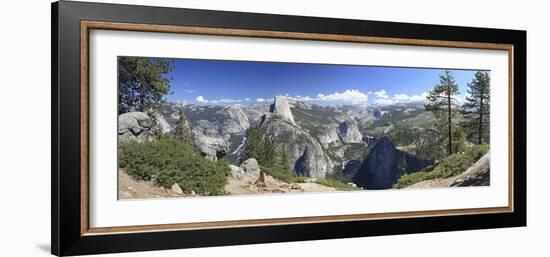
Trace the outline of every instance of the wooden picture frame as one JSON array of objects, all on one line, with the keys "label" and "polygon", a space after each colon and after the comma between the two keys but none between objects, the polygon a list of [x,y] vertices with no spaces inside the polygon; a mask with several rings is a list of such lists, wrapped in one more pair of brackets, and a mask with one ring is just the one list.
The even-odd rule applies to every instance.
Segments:
[{"label": "wooden picture frame", "polygon": [[[215,11],[61,1],[52,4],[52,251],[52,255],[72,255],[230,245],[383,235],[526,226],[526,31],[383,22]],[[509,144],[508,154],[509,170],[508,207],[474,208],[446,210],[338,215],[166,224],[161,223],[135,226],[89,227],[89,129],[89,34],[91,30],[110,30],[264,38],[272,38],[323,41],[481,49],[507,50],[509,58],[508,104]]]}]

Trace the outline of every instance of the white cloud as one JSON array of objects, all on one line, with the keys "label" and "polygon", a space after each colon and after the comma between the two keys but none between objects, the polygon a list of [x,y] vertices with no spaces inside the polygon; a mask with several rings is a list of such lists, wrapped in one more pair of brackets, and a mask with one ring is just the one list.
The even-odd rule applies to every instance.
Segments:
[{"label": "white cloud", "polygon": [[419,95],[415,95],[399,94],[394,95],[393,100],[395,100],[399,102],[418,102],[423,101],[426,99],[427,93],[425,92]]},{"label": "white cloud", "polygon": [[327,95],[320,93],[317,96],[314,100],[323,101],[339,101],[350,102],[354,104],[366,103],[368,99],[368,95],[358,90],[349,90],[349,89],[345,91],[340,93],[341,92],[336,92],[332,94]]},{"label": "white cloud", "polygon": [[386,90],[382,90],[374,93],[381,97],[379,97],[373,101],[375,104],[384,105],[388,105],[400,103],[404,103],[419,102],[424,101],[426,100],[427,92],[417,95],[410,95],[402,93],[395,94],[392,98],[389,98],[389,97],[385,91]]},{"label": "white cloud", "polygon": [[262,98],[257,98],[256,101],[259,102],[266,102],[266,99]]},{"label": "white cloud", "polygon": [[[346,102],[354,104],[359,104],[366,103],[368,99],[368,95],[358,90],[349,90],[349,89],[343,92],[337,92],[330,94],[317,93],[316,97],[296,95],[295,97],[287,96],[290,99],[296,101],[331,101],[336,102],[334,101]],[[268,101],[272,101],[272,99],[267,99]]]},{"label": "white cloud", "polygon": [[248,98],[244,98],[245,101],[250,101],[251,99],[247,97]]},{"label": "white cloud", "polygon": [[383,98],[380,98],[373,100],[374,103],[380,105],[389,105],[397,103],[395,100]]},{"label": "white cloud", "polygon": [[386,93],[386,91],[384,90],[379,90],[381,91],[374,92],[375,96],[379,98],[388,99],[389,97]]},{"label": "white cloud", "polygon": [[194,93],[195,91],[196,90],[188,89],[183,90],[187,93]]},{"label": "white cloud", "polygon": [[239,103],[242,101],[239,99],[231,99],[223,98],[219,100],[220,102],[225,103]]},{"label": "white cloud", "polygon": [[199,97],[198,95],[195,99],[197,102],[202,103],[206,103],[210,102],[201,95]]},{"label": "white cloud", "polygon": [[309,96],[303,96],[297,95],[299,96],[293,97],[288,96],[286,97],[292,100],[299,101],[311,101],[315,100],[315,99]]},{"label": "white cloud", "polygon": [[223,103],[239,103],[243,101],[239,99],[230,99],[226,98],[218,99],[207,99],[200,95],[195,98],[195,101],[205,104],[210,103],[214,104]]}]

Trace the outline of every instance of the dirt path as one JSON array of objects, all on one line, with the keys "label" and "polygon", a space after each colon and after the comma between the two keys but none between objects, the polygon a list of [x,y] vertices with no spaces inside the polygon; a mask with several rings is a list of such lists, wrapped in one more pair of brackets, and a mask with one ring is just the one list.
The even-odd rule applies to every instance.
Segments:
[{"label": "dirt path", "polygon": [[[277,180],[270,176],[265,176],[265,187],[259,187],[255,185],[255,179],[243,179],[239,180],[228,176],[228,182],[225,187],[225,191],[232,195],[254,194],[269,193],[288,193],[311,192],[332,192],[337,191],[337,189],[314,183],[288,183]],[[186,197],[192,195],[180,195],[174,192],[170,189],[163,188],[156,185],[151,181],[140,181],[134,178],[121,169],[118,169],[118,181],[119,185],[118,190],[118,195],[119,199],[132,199],[155,198],[178,197]]]},{"label": "dirt path", "polygon": [[228,176],[228,182],[223,190],[233,195],[253,194],[268,193],[288,193],[311,192],[333,192],[338,190],[334,188],[329,187],[315,183],[287,183],[273,178],[267,174],[265,177],[265,187],[262,186],[260,187],[255,184],[256,180],[255,178],[236,179]]},{"label": "dirt path", "polygon": [[182,196],[173,192],[169,189],[162,188],[156,185],[150,181],[139,181],[129,175],[122,169],[118,169],[118,199],[128,199],[151,198],[181,197]]}]

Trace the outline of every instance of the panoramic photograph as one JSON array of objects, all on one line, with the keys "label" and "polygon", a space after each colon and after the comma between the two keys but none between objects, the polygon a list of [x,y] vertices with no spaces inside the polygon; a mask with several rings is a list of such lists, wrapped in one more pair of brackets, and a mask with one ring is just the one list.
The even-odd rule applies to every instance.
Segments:
[{"label": "panoramic photograph", "polygon": [[419,190],[490,185],[490,86],[491,74],[490,70],[395,67],[350,65],[138,57],[118,56],[118,199],[189,197],[382,190]]}]

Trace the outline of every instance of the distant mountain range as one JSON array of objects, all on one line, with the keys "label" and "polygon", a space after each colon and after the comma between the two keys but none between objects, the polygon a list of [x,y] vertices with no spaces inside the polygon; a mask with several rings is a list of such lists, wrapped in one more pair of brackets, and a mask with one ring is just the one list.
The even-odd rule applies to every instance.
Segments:
[{"label": "distant mountain range", "polygon": [[[274,137],[278,146],[286,151],[297,175],[307,176],[316,178],[337,177],[346,182],[353,182],[363,187],[375,189],[388,188],[404,173],[429,165],[431,161],[418,158],[409,151],[412,146],[405,140],[396,140],[404,142],[392,142],[389,137],[397,130],[414,131],[424,134],[438,133],[432,126],[434,117],[425,111],[421,103],[402,104],[382,106],[340,105],[320,105],[302,102],[296,102],[283,96],[277,96],[272,104],[256,104],[244,106],[203,106],[170,102],[161,106],[157,118],[159,125],[164,133],[172,133],[179,119],[178,110],[182,110],[188,120],[188,125],[194,137],[194,145],[207,158],[214,160],[225,155],[231,162],[237,162],[247,139],[247,132],[250,128],[258,126],[265,128],[266,134]],[[384,179],[376,174],[388,174]]]}]

